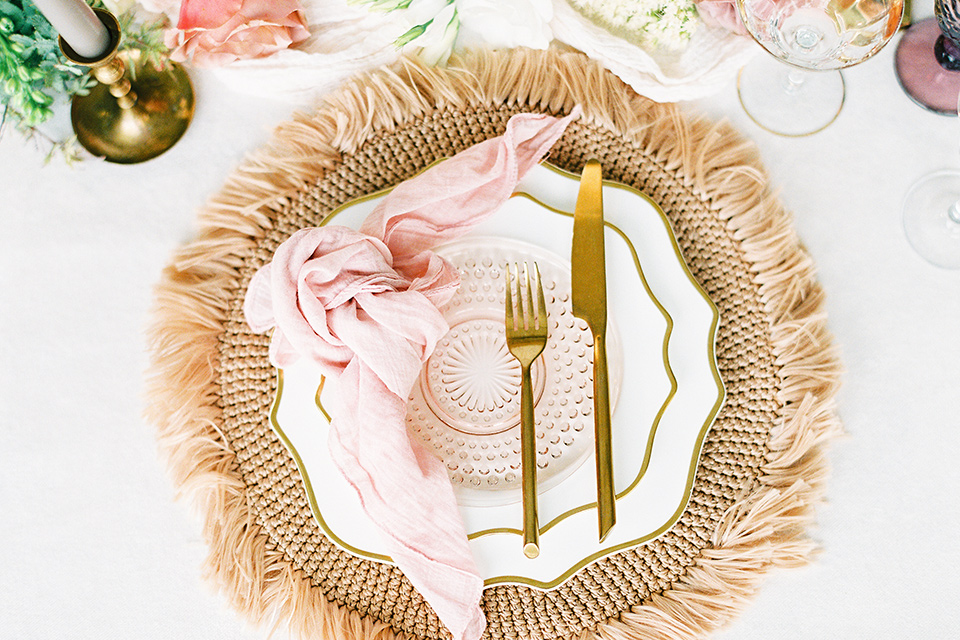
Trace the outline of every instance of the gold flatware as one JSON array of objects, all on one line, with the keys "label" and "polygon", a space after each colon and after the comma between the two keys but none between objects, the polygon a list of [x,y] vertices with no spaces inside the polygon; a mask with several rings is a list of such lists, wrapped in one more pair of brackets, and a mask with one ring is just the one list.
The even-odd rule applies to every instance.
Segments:
[{"label": "gold flatware", "polygon": [[508,264],[505,309],[506,340],[509,351],[521,364],[521,467],[522,471],[523,553],[530,558],[536,558],[539,554],[539,530],[537,500],[537,475],[535,429],[531,366],[544,349],[547,341],[547,314],[539,271],[534,262],[536,302],[534,296],[529,266],[524,262],[522,283],[520,266],[516,265],[516,277]]},{"label": "gold flatware", "polygon": [[594,343],[594,409],[599,538],[602,542],[616,521],[610,421],[609,389],[607,375],[606,342],[607,311],[602,188],[602,170],[600,162],[590,159],[583,169],[575,211],[571,261],[572,271],[572,305],[574,315],[586,321],[593,335]]}]

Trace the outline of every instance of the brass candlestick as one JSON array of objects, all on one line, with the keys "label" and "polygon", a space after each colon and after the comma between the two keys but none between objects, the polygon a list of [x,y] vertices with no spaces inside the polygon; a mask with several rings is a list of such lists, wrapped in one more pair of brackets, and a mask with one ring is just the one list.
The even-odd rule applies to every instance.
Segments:
[{"label": "brass candlestick", "polygon": [[[60,37],[60,47],[66,57],[76,64],[89,67],[98,84],[85,96],[75,96],[72,103],[71,118],[79,143],[93,154],[112,162],[130,164],[152,159],[172,147],[185,132],[192,118],[194,109],[194,95],[190,79],[180,65],[168,61],[166,68],[158,70],[151,64],[142,62],[137,52],[118,52],[120,31],[117,19],[108,11],[95,9],[96,14],[107,28],[111,41],[107,51],[97,59],[82,58]],[[129,67],[133,74],[126,73]]]}]

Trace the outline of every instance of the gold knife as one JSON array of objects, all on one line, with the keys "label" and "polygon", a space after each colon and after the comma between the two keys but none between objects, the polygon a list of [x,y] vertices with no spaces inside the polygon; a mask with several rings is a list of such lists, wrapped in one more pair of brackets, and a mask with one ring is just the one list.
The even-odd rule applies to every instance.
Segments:
[{"label": "gold knife", "polygon": [[599,531],[599,540],[603,540],[616,521],[611,439],[609,393],[606,354],[606,330],[607,322],[603,208],[602,197],[602,168],[598,161],[590,159],[583,169],[574,217],[571,265],[572,269],[572,303],[574,315],[584,320],[589,326],[594,338],[594,412]]}]

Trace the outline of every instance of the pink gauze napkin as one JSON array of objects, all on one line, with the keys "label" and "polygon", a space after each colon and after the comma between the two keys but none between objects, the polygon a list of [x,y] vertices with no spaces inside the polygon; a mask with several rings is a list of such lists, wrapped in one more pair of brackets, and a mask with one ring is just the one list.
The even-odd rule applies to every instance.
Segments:
[{"label": "pink gauze napkin", "polygon": [[476,568],[444,463],[409,437],[405,424],[406,401],[423,365],[448,327],[438,308],[450,299],[460,284],[457,269],[430,249],[459,237],[497,210],[511,195],[520,179],[548,153],[580,108],[561,119],[541,114],[517,114],[509,120],[504,135],[479,143],[396,187],[366,219],[359,231],[337,225],[299,230],[277,249],[272,261],[252,277],[243,306],[248,325],[256,332],[274,330],[270,347],[271,362],[280,369],[305,356],[320,366],[324,375],[338,380],[338,400],[333,412],[328,442],[334,463],[356,492],[366,513],[383,532],[393,560],[432,607],[456,640],[477,640],[486,628],[480,602],[484,583]]}]

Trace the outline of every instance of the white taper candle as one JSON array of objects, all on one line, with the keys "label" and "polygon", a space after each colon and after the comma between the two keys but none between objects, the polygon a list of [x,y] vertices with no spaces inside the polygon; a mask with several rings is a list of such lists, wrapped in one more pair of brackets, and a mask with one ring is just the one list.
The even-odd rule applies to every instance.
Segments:
[{"label": "white taper candle", "polygon": [[110,37],[106,28],[91,8],[82,0],[33,0],[36,7],[46,18],[67,44],[82,58],[96,59],[106,53],[110,44]]}]

